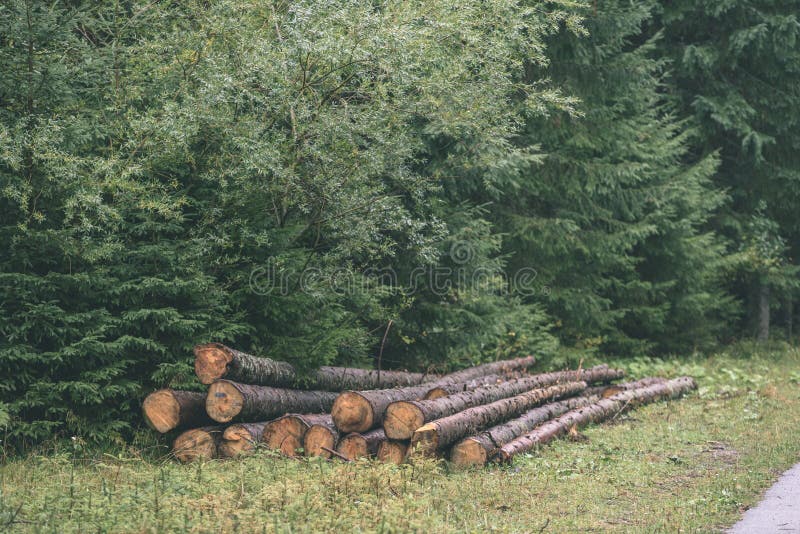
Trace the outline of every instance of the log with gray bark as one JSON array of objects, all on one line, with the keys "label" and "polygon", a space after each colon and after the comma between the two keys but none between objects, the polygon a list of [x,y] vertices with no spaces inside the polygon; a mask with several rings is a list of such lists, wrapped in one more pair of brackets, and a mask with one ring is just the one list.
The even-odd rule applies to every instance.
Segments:
[{"label": "log with gray bark", "polygon": [[288,414],[267,424],[262,434],[262,443],[269,449],[278,450],[287,456],[292,457],[300,456],[303,447],[305,434],[312,425],[332,425],[330,414]]},{"label": "log with gray bark", "polygon": [[366,458],[375,456],[381,443],[387,440],[383,429],[375,429],[364,433],[350,433],[341,438],[336,448],[337,453],[350,460],[354,460],[358,458]]},{"label": "log with gray bark", "polygon": [[196,427],[207,425],[213,425],[214,421],[207,415],[205,408],[206,393],[168,389],[162,389],[149,394],[143,402],[142,409],[145,422],[152,428],[161,433],[165,433],[177,428]]},{"label": "log with gray bark", "polygon": [[479,405],[438,418],[423,425],[414,431],[411,441],[412,454],[433,455],[464,437],[520,414],[531,408],[559,398],[573,395],[586,389],[586,382],[567,382],[529,391],[518,395]]},{"label": "log with gray bark", "polygon": [[340,391],[354,389],[369,389],[410,386],[435,381],[437,376],[428,374],[399,371],[371,370],[367,369],[323,366],[302,377],[291,364],[244,353],[218,343],[209,343],[195,347],[195,373],[203,384],[211,384],[216,380],[225,378],[234,381],[254,385],[332,391]]},{"label": "log with gray bark", "polygon": [[240,421],[261,421],[270,420],[288,413],[318,413],[329,412],[337,396],[335,392],[317,391],[307,391],[242,384],[226,380],[219,380],[210,385],[206,400],[206,411],[214,421],[225,423],[235,420]]},{"label": "log with gray bark", "polygon": [[383,423],[387,436],[392,439],[411,439],[414,432],[428,422],[448,416],[472,407],[486,404],[536,389],[567,381],[584,381],[594,383],[610,382],[622,376],[622,371],[604,366],[600,366],[591,369],[540,374],[511,380],[494,385],[478,387],[472,390],[432,400],[408,401],[399,401],[391,403],[386,407]]},{"label": "log with gray bark", "polygon": [[481,377],[474,378],[467,382],[444,384],[430,388],[422,398],[424,400],[432,400],[445,397],[454,394],[473,390],[480,387],[488,385],[498,384],[506,381],[525,376],[522,372],[511,372],[506,374],[493,374]]},{"label": "log with gray bark", "polygon": [[184,463],[201,459],[210,459],[218,457],[218,448],[221,441],[224,427],[220,426],[209,426],[201,428],[192,429],[182,433],[174,440],[172,452],[176,459]]},{"label": "log with gray bark", "polygon": [[664,382],[663,378],[647,378],[638,381],[600,387],[590,388],[581,393],[581,397],[575,397],[534,408],[513,419],[485,430],[477,434],[463,439],[454,445],[450,452],[450,461],[457,466],[461,467],[485,465],[500,447],[521,435],[527,433],[540,424],[574,409],[580,408],[623,391],[640,388]]},{"label": "log with gray bark", "polygon": [[231,425],[226,428],[222,435],[222,440],[219,446],[219,455],[222,459],[251,454],[261,439],[262,434],[267,422],[260,422],[258,423],[244,423]]},{"label": "log with gray bark", "polygon": [[533,449],[551,441],[556,438],[567,433],[574,428],[579,428],[593,422],[598,422],[615,417],[623,411],[641,405],[661,400],[676,398],[696,388],[696,382],[691,377],[682,377],[661,383],[657,383],[646,387],[620,392],[614,395],[583,407],[571,410],[538,426],[529,432],[518,437],[500,447],[493,459],[499,462],[509,462],[514,456]]},{"label": "log with gray bark", "polygon": [[331,411],[336,427],[342,432],[365,432],[380,425],[386,408],[391,402],[422,399],[434,387],[448,387],[454,392],[464,388],[464,384],[488,375],[500,375],[529,368],[536,362],[533,356],[528,357],[489,363],[451,373],[428,385],[402,388],[342,392],[337,398]]}]

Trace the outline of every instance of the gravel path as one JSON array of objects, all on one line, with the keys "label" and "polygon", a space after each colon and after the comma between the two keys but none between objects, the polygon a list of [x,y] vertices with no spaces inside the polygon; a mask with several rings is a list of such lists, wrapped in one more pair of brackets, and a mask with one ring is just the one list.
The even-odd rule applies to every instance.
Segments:
[{"label": "gravel path", "polygon": [[729,530],[728,534],[745,534],[800,533],[800,464],[797,464],[783,475],[765,494],[763,500],[756,506],[748,510],[740,521]]}]

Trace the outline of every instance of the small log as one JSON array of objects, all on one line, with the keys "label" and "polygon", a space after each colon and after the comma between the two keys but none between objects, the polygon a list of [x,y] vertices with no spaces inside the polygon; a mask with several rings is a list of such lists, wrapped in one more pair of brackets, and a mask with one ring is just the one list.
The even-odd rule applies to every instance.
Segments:
[{"label": "small log", "polygon": [[605,367],[599,367],[591,369],[540,374],[511,380],[498,384],[479,387],[472,390],[433,400],[409,401],[399,401],[389,404],[385,411],[383,426],[389,439],[411,439],[415,431],[428,422],[451,415],[471,407],[486,404],[536,389],[567,381],[606,382],[622,377],[622,371]]},{"label": "small log", "polygon": [[527,433],[520,436],[500,447],[492,460],[499,462],[510,462],[515,455],[528,451],[551,441],[557,437],[567,433],[573,428],[579,428],[593,422],[598,422],[614,417],[623,411],[633,407],[665,399],[676,398],[697,387],[695,381],[690,377],[679,378],[641,388],[621,392],[584,407],[571,410],[556,418],[546,422]]},{"label": "small log", "polygon": [[451,444],[482,429],[519,415],[529,409],[554,399],[572,395],[586,389],[586,382],[568,382],[526,392],[519,395],[476,406],[432,421],[418,428],[413,434],[411,442],[412,453],[431,455],[444,449]]},{"label": "small log", "polygon": [[223,433],[221,442],[219,446],[219,456],[223,458],[230,458],[242,455],[249,455],[255,450],[255,446],[260,442],[262,434],[267,422],[261,422],[259,423],[244,423],[231,425],[227,427]]},{"label": "small log", "polygon": [[200,459],[210,459],[218,457],[218,448],[221,441],[224,427],[218,426],[208,426],[203,428],[192,429],[182,433],[175,440],[173,446],[173,454],[180,462],[185,463]]},{"label": "small log", "polygon": [[206,412],[215,421],[225,423],[235,420],[248,421],[259,421],[270,420],[288,413],[318,413],[330,411],[337,394],[332,392],[316,391],[303,391],[242,384],[226,380],[219,380],[210,385],[206,401]]},{"label": "small log", "polygon": [[332,456],[330,451],[335,449],[339,439],[339,434],[331,418],[330,422],[326,422],[321,424],[314,424],[307,430],[303,440],[303,448],[305,456],[319,456],[328,459]]},{"label": "small log", "polygon": [[217,380],[224,378],[234,381],[254,385],[336,391],[411,386],[438,379],[436,375],[400,371],[370,370],[366,369],[324,366],[312,372],[306,377],[299,375],[291,364],[244,353],[218,343],[211,343],[195,346],[195,373],[203,384],[210,384]]},{"label": "small log", "polygon": [[186,391],[169,389],[161,389],[150,394],[144,399],[142,407],[144,419],[147,425],[161,433],[165,433],[177,428],[196,427],[214,424],[213,420],[209,418],[205,410],[205,402],[206,394],[201,392]]},{"label": "small log", "polygon": [[634,389],[665,382],[663,378],[648,378],[637,381],[602,387],[590,388],[582,392],[582,396],[571,398],[534,408],[516,418],[490,428],[473,436],[465,438],[454,445],[450,452],[450,461],[457,466],[461,467],[485,465],[501,446],[522,435],[544,422],[576,408],[584,407],[601,399],[606,398],[622,391]]},{"label": "small log", "polygon": [[332,425],[331,415],[327,414],[288,414],[267,424],[262,435],[262,442],[267,448],[281,451],[285,456],[295,457],[300,455],[298,451],[302,450],[305,434],[312,425]]},{"label": "small log", "polygon": [[409,446],[409,442],[388,439],[380,443],[377,453],[377,459],[382,462],[400,464],[404,462],[408,456]]},{"label": "small log", "polygon": [[365,433],[351,433],[341,438],[336,448],[337,452],[351,460],[364,457],[371,457],[375,456],[381,443],[387,439],[382,429],[375,429]]},{"label": "small log", "polygon": [[457,386],[488,375],[500,375],[531,367],[535,362],[533,355],[523,358],[489,363],[451,373],[428,385],[391,389],[378,389],[363,391],[345,391],[338,396],[331,411],[334,422],[341,432],[365,432],[380,425],[387,406],[392,402],[421,399],[433,388],[441,386]]}]

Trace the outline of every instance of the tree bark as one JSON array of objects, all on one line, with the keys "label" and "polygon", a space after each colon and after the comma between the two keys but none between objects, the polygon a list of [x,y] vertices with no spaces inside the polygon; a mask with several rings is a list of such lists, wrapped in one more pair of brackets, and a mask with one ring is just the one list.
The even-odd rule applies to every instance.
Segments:
[{"label": "tree bark", "polygon": [[363,457],[371,457],[376,455],[379,447],[382,442],[387,440],[383,429],[375,429],[365,433],[351,433],[341,438],[335,450],[343,456],[351,460]]},{"label": "tree bark", "polygon": [[456,387],[487,375],[500,375],[528,368],[535,363],[535,357],[530,356],[518,359],[488,363],[449,374],[428,385],[412,387],[391,389],[379,389],[363,391],[347,391],[340,394],[337,398],[331,411],[336,426],[342,432],[365,432],[380,425],[387,406],[391,403],[397,401],[422,399],[432,388],[443,386]]},{"label": "tree bark", "polygon": [[519,395],[472,407],[434,420],[416,429],[411,440],[411,454],[432,455],[464,437],[505,420],[515,417],[529,409],[557,398],[573,395],[586,389],[586,382],[568,382],[526,392]]},{"label": "tree bark", "polygon": [[424,400],[433,400],[466,391],[470,391],[483,386],[497,384],[513,379],[524,376],[518,372],[513,372],[506,375],[493,374],[482,377],[478,377],[466,382],[458,383],[444,384],[430,388],[422,398]]},{"label": "tree bark", "polygon": [[448,416],[474,406],[483,405],[532,390],[567,381],[608,382],[622,376],[622,371],[603,366],[586,370],[546,373],[507,381],[499,384],[479,387],[472,390],[433,400],[409,401],[399,401],[392,403],[386,408],[383,423],[388,439],[411,439],[414,432],[428,422]]},{"label": "tree bark", "polygon": [[299,376],[292,364],[247,354],[216,343],[195,346],[195,373],[203,384],[210,384],[219,379],[225,378],[233,381],[255,385],[278,387],[310,389],[329,391],[340,391],[352,389],[372,389],[384,387],[412,386],[436,380],[436,375],[398,371],[381,371],[355,368],[333,367],[324,366],[312,372],[306,377]]},{"label": "tree bark", "polygon": [[249,455],[255,450],[255,446],[261,441],[261,437],[267,422],[261,422],[259,423],[244,423],[232,425],[226,428],[222,435],[222,440],[219,446],[219,456],[222,458],[230,458],[242,455]]},{"label": "tree bark", "polygon": [[208,426],[203,428],[192,429],[182,433],[175,440],[173,446],[173,454],[180,462],[185,463],[201,459],[210,459],[218,457],[218,448],[222,438],[224,427],[220,426]]},{"label": "tree bark", "polygon": [[590,388],[584,391],[580,397],[575,397],[533,408],[516,418],[490,428],[473,436],[462,439],[452,447],[450,454],[451,462],[460,467],[485,465],[500,447],[521,435],[527,433],[540,424],[569,411],[586,406],[603,398],[607,398],[623,391],[645,387],[665,382],[664,378],[647,378],[637,381],[603,387]]},{"label": "tree bark", "polygon": [[291,457],[298,457],[303,447],[305,434],[312,425],[321,425],[332,424],[331,416],[327,414],[288,414],[267,424],[262,435],[262,442],[267,448],[281,451],[285,455]]},{"label": "tree bark", "polygon": [[405,461],[408,455],[409,447],[409,442],[388,439],[380,443],[376,456],[379,461],[387,463],[401,464]]},{"label": "tree bark", "polygon": [[571,410],[556,418],[545,423],[505,444],[498,450],[493,459],[499,462],[509,462],[515,455],[528,451],[544,444],[568,432],[573,428],[579,428],[593,422],[597,422],[614,417],[621,412],[636,406],[654,402],[658,400],[675,398],[697,387],[695,381],[690,377],[683,377],[658,384],[622,392],[584,407]]},{"label": "tree bark", "polygon": [[322,423],[312,425],[307,431],[304,437],[303,444],[304,454],[307,456],[320,456],[327,459],[331,458],[330,450],[336,450],[336,446],[339,440],[339,432],[331,419]]},{"label": "tree bark", "polygon": [[201,392],[186,391],[167,389],[162,389],[148,395],[143,402],[142,408],[145,421],[150,427],[161,433],[165,433],[177,428],[196,427],[207,425],[213,425],[214,421],[207,415],[205,408],[206,394]]},{"label": "tree bark", "polygon": [[217,422],[229,422],[235,419],[242,421],[259,421],[270,420],[288,413],[318,413],[330,411],[337,394],[333,392],[315,391],[303,391],[242,384],[226,380],[218,380],[211,385],[206,400],[206,409],[210,417]]},{"label": "tree bark", "polygon": [[759,342],[764,343],[769,340],[770,322],[770,288],[765,282],[761,282],[759,288],[759,315],[757,339]]}]

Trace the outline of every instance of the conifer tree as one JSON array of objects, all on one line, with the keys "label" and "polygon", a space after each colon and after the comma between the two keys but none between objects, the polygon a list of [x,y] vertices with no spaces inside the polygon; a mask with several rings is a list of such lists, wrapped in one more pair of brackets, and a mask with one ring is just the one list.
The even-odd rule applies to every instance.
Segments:
[{"label": "conifer tree", "polygon": [[719,240],[705,229],[706,222],[723,201],[723,195],[708,183],[717,163],[713,153],[687,166],[681,162],[688,149],[689,133],[661,96],[665,62],[656,56],[654,42],[643,34],[656,2],[584,4],[586,36],[563,32],[548,41],[549,64],[531,71],[534,76],[545,76],[579,99],[578,114],[554,113],[547,118],[530,120],[522,142],[539,147],[546,155],[541,165],[534,165],[497,199],[496,221],[509,234],[505,244],[515,267],[535,267],[548,311],[562,322],[561,335],[567,342],[622,352],[684,349],[712,342],[729,304],[718,286],[719,270],[725,259]]},{"label": "conifer tree", "polygon": [[763,339],[768,333],[770,309],[776,311],[783,307],[789,320],[785,324],[791,330],[793,296],[798,290],[798,258],[800,242],[800,220],[797,209],[800,198],[796,185],[800,174],[800,3],[795,0],[713,0],[700,2],[682,1],[663,2],[659,24],[663,25],[665,38],[659,44],[661,54],[673,62],[670,90],[684,113],[691,116],[700,130],[692,151],[699,155],[719,151],[722,163],[714,177],[715,186],[730,192],[731,201],[714,221],[718,231],[731,239],[731,251],[739,253],[738,270],[730,278],[729,288],[747,303],[753,327]]}]

